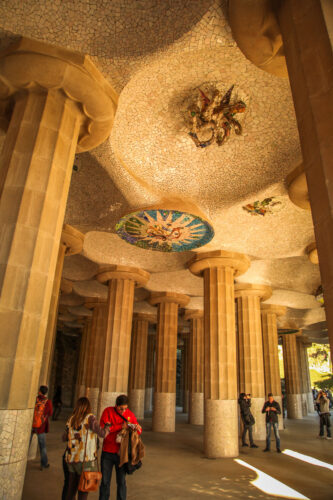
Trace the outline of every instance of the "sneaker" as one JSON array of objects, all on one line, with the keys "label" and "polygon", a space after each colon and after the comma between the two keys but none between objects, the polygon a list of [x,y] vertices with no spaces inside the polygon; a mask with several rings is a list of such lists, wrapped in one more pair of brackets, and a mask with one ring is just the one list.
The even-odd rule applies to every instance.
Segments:
[{"label": "sneaker", "polygon": [[246,443],[242,443],[242,447],[247,447],[250,446]]},{"label": "sneaker", "polygon": [[325,438],[328,440],[332,440],[332,437],[328,436]]},{"label": "sneaker", "polygon": [[281,449],[279,448],[277,448],[277,452],[280,453],[281,453]]},{"label": "sneaker", "polygon": [[266,448],[262,451],[264,452],[268,452],[271,450],[268,448]]},{"label": "sneaker", "polygon": [[250,445],[251,448],[258,448],[258,446],[257,445],[253,443],[253,444]]}]

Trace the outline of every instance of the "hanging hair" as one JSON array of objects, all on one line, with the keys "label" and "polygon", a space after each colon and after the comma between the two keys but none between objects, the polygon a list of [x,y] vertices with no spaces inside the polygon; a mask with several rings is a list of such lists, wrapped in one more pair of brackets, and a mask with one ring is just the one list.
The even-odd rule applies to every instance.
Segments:
[{"label": "hanging hair", "polygon": [[81,424],[85,417],[90,413],[91,413],[91,406],[89,401],[87,397],[82,397],[78,399],[72,415],[70,424],[71,426],[72,427],[77,429]]}]

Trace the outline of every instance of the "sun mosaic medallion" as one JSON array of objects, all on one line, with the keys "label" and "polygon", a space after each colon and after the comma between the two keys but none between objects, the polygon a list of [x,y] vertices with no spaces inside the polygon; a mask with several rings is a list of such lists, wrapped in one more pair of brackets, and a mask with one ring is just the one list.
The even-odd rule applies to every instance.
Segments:
[{"label": "sun mosaic medallion", "polygon": [[177,252],[188,251],[202,246],[208,243],[214,237],[214,231],[211,225],[206,221],[197,216],[184,212],[173,210],[150,209],[132,213],[122,217],[116,225],[116,232],[122,239],[131,244],[143,249],[167,252]]}]

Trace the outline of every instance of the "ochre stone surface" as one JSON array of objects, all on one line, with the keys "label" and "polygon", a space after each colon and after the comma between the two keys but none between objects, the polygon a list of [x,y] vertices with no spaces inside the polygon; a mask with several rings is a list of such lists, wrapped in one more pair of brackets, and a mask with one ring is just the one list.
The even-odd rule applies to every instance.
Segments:
[{"label": "ochre stone surface", "polygon": [[285,383],[287,403],[287,414],[288,418],[301,419],[303,415],[302,409],[299,362],[296,341],[296,333],[291,334],[286,334],[282,336],[283,346],[283,354],[285,378]]}]

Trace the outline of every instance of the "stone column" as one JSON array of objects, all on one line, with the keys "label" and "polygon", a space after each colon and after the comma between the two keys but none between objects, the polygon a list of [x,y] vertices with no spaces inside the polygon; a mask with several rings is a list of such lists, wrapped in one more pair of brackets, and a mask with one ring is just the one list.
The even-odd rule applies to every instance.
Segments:
[{"label": "stone column", "polygon": [[145,393],[146,373],[147,349],[148,339],[149,322],[156,323],[156,316],[144,313],[135,313],[133,319],[133,324],[130,361],[131,360],[129,375],[129,399],[130,407],[138,419],[144,419],[144,414]]},{"label": "stone column", "polygon": [[273,393],[275,400],[279,402],[281,410],[281,415],[279,418],[279,429],[284,430],[283,421],[283,409],[281,385],[281,379],[279,366],[278,343],[277,316],[286,315],[286,307],[269,304],[262,304],[261,307],[262,329],[263,341],[264,367],[265,391],[265,395],[267,398],[268,393]]},{"label": "stone column", "polygon": [[302,350],[304,358],[304,364],[303,364],[305,372],[306,384],[306,390],[308,406],[308,412],[312,413],[315,411],[314,408],[314,403],[312,389],[310,373],[309,366],[308,352],[308,348],[312,346],[312,342],[309,341],[308,338],[303,337],[303,350]]},{"label": "stone column", "polygon": [[0,158],[0,239],[1,243],[0,262],[0,347],[2,355],[0,362],[0,374],[3,381],[0,392],[0,418],[3,435],[0,446],[2,487],[2,496],[8,499],[19,498],[22,490],[33,411],[39,378],[43,348],[65,210],[75,152],[88,150],[104,141],[110,132],[115,110],[115,93],[90,60],[80,54],[32,40],[23,39],[0,54],[0,100],[13,101],[13,111]]},{"label": "stone column", "polygon": [[156,336],[152,334],[148,334],[147,351],[146,374],[145,397],[145,411],[148,412],[152,410],[153,404],[154,370],[154,364],[155,342]]},{"label": "stone column", "polygon": [[204,336],[203,311],[197,310],[186,310],[184,318],[191,321],[190,348],[190,358],[189,363],[191,367],[191,372],[189,388],[190,393],[189,400],[189,423],[195,425],[204,425]]},{"label": "stone column", "polygon": [[91,329],[86,349],[86,357],[85,361],[86,365],[85,384],[85,395],[90,400],[92,411],[95,415],[98,415],[98,403],[102,380],[104,358],[106,331],[106,324],[107,314],[106,301],[101,299],[92,298],[90,299],[86,299],[85,307],[93,310],[93,313],[91,323]]},{"label": "stone column", "polygon": [[92,322],[92,318],[86,318],[85,323],[82,335],[80,350],[78,369],[77,384],[77,389],[76,393],[78,398],[86,396],[86,375],[87,371],[88,349],[90,339]]},{"label": "stone column", "polygon": [[59,298],[60,285],[65,255],[68,256],[77,254],[81,252],[83,247],[84,235],[70,225],[64,224],[62,232],[57,261],[55,275],[52,289],[52,293],[49,313],[44,344],[44,345],[41,369],[39,381],[39,385],[45,385],[49,386],[54,351]]},{"label": "stone column", "polygon": [[237,380],[236,347],[234,282],[234,278],[247,270],[250,264],[249,258],[241,254],[219,250],[215,251],[198,253],[188,265],[191,272],[204,278],[204,407],[204,450],[207,457],[234,457],[238,455],[238,431]]},{"label": "stone column", "polygon": [[239,393],[243,392],[247,394],[251,394],[251,410],[256,422],[253,428],[253,435],[254,439],[265,440],[266,436],[265,415],[261,413],[265,400],[265,389],[263,347],[261,317],[260,304],[261,300],[266,300],[271,296],[272,292],[270,287],[264,285],[239,283],[235,285],[235,295],[237,303],[238,329],[238,351],[239,373]]},{"label": "stone column", "polygon": [[300,379],[298,355],[296,341],[296,333],[291,334],[286,334],[282,335],[285,379],[285,383],[287,403],[287,417],[293,419],[302,419],[302,403],[300,383]]},{"label": "stone column", "polygon": [[183,394],[183,413],[189,414],[189,380],[191,376],[190,352],[190,341],[188,333],[181,333],[181,337],[183,341],[182,356],[181,362],[182,364],[181,376],[182,374],[182,383],[181,383]]},{"label": "stone column", "polygon": [[277,11],[283,40],[283,51],[285,55],[298,126],[303,159],[303,164],[308,186],[311,207],[324,295],[328,331],[332,353],[333,351],[333,189],[333,170],[332,166],[333,150],[332,132],[333,126],[333,115],[324,111],[333,108],[333,61],[332,48],[320,2],[316,0],[304,0],[301,7],[297,0],[279,1],[279,7]]},{"label": "stone column", "polygon": [[117,396],[121,394],[127,394],[129,369],[131,337],[131,333],[133,313],[134,291],[135,286],[144,286],[147,282],[150,276],[147,272],[137,268],[125,266],[120,266],[114,265],[97,275],[97,280],[103,283],[107,282],[109,287],[107,307],[107,323],[104,353],[104,361],[101,392],[100,390],[99,413],[101,413],[105,407],[114,406]]},{"label": "stone column", "polygon": [[156,348],[155,383],[154,394],[153,423],[153,432],[175,432],[176,382],[177,335],[178,319],[178,310],[179,306],[184,307],[189,301],[189,297],[185,295],[171,292],[152,292],[150,299],[150,305],[158,305]]},{"label": "stone column", "polygon": [[307,346],[312,344],[308,342],[306,338],[300,335],[297,339],[297,347],[299,364],[300,382],[301,393],[302,401],[302,406],[303,416],[306,416],[309,412],[313,412],[314,410],[313,398],[312,393],[310,379],[308,359],[307,352]]}]

